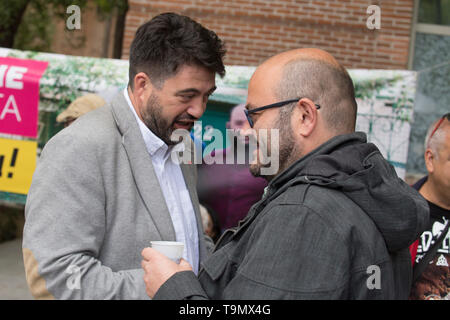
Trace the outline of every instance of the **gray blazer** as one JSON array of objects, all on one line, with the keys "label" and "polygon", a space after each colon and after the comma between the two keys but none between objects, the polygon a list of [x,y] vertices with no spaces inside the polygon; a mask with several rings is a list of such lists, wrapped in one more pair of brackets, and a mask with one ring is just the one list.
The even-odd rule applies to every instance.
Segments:
[{"label": "gray blazer", "polygon": [[[77,299],[146,299],[140,253],[153,240],[175,240],[175,233],[169,212],[138,125],[121,92],[112,103],[86,114],[51,139],[42,152],[27,199],[25,210],[26,219],[24,228],[23,251],[27,282],[35,298]],[[196,173],[194,165],[180,164],[196,215],[199,234],[199,244],[200,262],[206,258],[213,245],[211,240],[203,234],[196,188]],[[192,151],[192,143],[187,150]]]}]

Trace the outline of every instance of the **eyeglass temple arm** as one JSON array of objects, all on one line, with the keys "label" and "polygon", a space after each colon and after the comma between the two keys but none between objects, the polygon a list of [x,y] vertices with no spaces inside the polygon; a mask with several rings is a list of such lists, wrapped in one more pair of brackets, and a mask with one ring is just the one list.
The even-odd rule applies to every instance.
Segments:
[{"label": "eyeglass temple arm", "polygon": [[[290,103],[296,102],[303,98],[298,98],[300,99],[295,99],[281,102],[265,106],[257,108],[250,110],[247,111],[248,113],[252,113],[264,110],[266,109],[280,107]],[[314,105],[317,107],[315,108],[320,109],[320,105],[316,104]]]}]

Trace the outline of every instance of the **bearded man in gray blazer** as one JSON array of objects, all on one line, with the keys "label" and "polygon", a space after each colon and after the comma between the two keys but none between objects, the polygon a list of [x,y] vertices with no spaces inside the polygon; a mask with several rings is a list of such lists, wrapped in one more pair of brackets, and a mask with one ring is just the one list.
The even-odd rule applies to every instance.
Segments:
[{"label": "bearded man in gray blazer", "polygon": [[209,95],[215,90],[215,74],[224,75],[223,57],[226,51],[216,34],[187,17],[167,12],[155,17],[138,29],[130,50],[129,86],[117,95],[113,102],[83,116],[50,140],[42,152],[28,196],[25,212],[26,218],[23,242],[23,253],[28,284],[35,298],[78,299],[146,299],[140,252],[153,240],[175,240],[185,242],[183,257],[198,271],[200,262],[206,258],[212,243],[203,233],[195,187],[196,174],[194,165],[172,162],[171,153],[182,150],[189,152],[190,146],[170,140],[172,132],[177,129],[190,130],[195,122],[204,113]]}]

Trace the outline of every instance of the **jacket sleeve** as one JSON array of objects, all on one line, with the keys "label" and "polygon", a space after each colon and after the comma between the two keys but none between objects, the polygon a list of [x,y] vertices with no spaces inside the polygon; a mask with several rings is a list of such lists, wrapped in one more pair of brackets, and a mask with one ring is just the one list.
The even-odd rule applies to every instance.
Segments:
[{"label": "jacket sleeve", "polygon": [[209,300],[209,298],[203,289],[200,283],[195,274],[191,271],[183,271],[175,274],[164,283],[156,293],[152,300]]},{"label": "jacket sleeve", "polygon": [[96,147],[81,137],[74,137],[62,131],[47,143],[41,155],[27,199],[25,213],[26,217],[23,238],[23,252],[27,281],[33,295],[38,299],[146,299],[143,271],[139,269],[117,271],[103,265],[98,259],[106,232],[106,202],[102,176],[96,155]]},{"label": "jacket sleeve", "polygon": [[214,292],[215,296],[225,299],[261,300],[270,299],[346,299],[350,275],[349,271],[350,255],[341,237],[335,232],[316,214],[306,207],[297,205],[280,205],[274,206],[254,221],[255,225],[249,237],[243,237],[247,242],[243,245],[245,254],[240,264],[236,266],[226,251],[226,245],[211,256],[204,269],[199,281],[187,272],[178,273],[169,279],[155,295],[154,299],[209,299],[207,292]]}]

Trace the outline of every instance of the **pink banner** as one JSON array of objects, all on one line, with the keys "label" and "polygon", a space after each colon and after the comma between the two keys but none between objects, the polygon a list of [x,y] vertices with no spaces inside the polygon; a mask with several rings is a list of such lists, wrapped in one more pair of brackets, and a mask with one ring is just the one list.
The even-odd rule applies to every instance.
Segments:
[{"label": "pink banner", "polygon": [[37,138],[38,118],[39,92],[39,82],[48,65],[48,62],[13,58],[6,58],[0,57],[0,133],[17,135],[34,138]]}]

